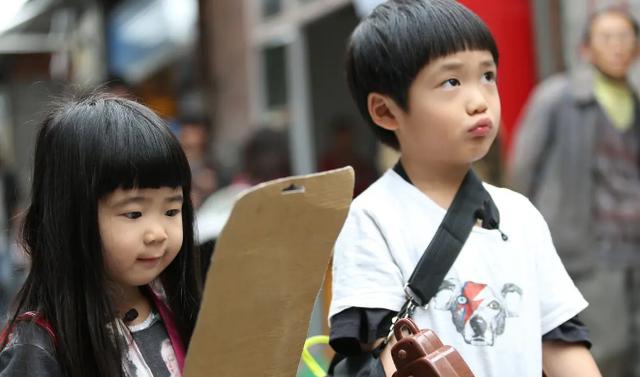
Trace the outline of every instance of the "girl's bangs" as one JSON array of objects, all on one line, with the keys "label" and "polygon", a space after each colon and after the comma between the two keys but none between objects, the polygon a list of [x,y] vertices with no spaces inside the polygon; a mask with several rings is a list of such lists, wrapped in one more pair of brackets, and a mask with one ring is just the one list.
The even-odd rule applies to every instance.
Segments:
[{"label": "girl's bangs", "polygon": [[118,132],[110,133],[115,135],[108,158],[104,158],[100,171],[98,196],[102,196],[118,188],[129,189],[133,188],[190,187],[191,177],[189,165],[177,140],[166,127],[149,122],[145,122],[135,127],[127,127],[127,125],[112,125],[119,128]]}]

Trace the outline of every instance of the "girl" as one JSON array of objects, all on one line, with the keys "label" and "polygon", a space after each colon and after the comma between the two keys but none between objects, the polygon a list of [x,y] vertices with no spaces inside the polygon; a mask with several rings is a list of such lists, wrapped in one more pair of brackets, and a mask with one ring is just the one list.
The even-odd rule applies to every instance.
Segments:
[{"label": "girl", "polygon": [[47,117],[37,137],[31,203],[27,211],[22,233],[23,243],[31,258],[31,270],[16,299],[16,308],[2,338],[0,357],[0,376],[179,376],[183,366],[185,347],[189,342],[198,312],[201,292],[197,254],[193,242],[193,212],[190,200],[190,169],[179,143],[160,118],[146,107],[130,100],[103,94],[95,94],[70,101],[60,106]]}]

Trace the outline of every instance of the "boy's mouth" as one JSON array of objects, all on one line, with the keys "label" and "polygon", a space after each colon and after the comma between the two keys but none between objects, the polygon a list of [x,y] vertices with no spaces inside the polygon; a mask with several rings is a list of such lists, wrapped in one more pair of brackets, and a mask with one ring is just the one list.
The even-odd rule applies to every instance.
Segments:
[{"label": "boy's mouth", "polygon": [[467,131],[471,136],[476,137],[483,137],[488,135],[493,127],[491,120],[487,118],[478,121],[471,126]]}]

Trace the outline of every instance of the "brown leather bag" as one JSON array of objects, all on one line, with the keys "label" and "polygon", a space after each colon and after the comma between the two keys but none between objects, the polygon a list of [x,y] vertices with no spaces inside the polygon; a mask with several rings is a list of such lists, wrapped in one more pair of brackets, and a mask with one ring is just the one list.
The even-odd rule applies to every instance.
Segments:
[{"label": "brown leather bag", "polygon": [[[409,318],[401,318],[394,324],[394,332],[397,342],[391,349],[391,355],[397,370],[392,377],[474,377],[474,375],[459,353],[453,347],[444,345],[437,335],[430,329],[419,330],[415,323]],[[410,333],[405,335],[404,330]]]}]

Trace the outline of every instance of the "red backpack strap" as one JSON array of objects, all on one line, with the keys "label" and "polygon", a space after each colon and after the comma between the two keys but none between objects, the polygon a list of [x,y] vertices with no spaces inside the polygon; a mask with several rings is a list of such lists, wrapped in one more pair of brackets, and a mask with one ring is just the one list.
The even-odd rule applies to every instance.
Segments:
[{"label": "red backpack strap", "polygon": [[3,344],[9,335],[13,330],[18,322],[23,321],[29,321],[34,323],[45,330],[54,342],[57,343],[57,338],[54,330],[50,323],[38,312],[34,311],[27,311],[17,316],[15,321],[11,327],[5,327],[2,332],[0,336],[0,344]]},{"label": "red backpack strap", "polygon": [[57,342],[57,337],[53,328],[49,322],[39,313],[34,311],[28,311],[18,316],[17,321],[25,320],[29,320],[33,322],[37,325],[44,329],[49,335],[56,344]]}]

